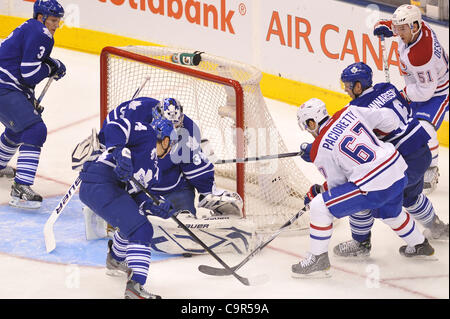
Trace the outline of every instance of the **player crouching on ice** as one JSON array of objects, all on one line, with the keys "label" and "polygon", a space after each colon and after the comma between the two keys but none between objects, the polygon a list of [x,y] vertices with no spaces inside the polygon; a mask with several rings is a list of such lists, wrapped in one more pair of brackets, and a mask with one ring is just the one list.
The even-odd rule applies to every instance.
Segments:
[{"label": "player crouching on ice", "polygon": [[125,299],[160,299],[161,297],[147,292],[143,287],[146,282],[151,258],[150,246],[152,241],[154,230],[146,215],[157,216],[164,219],[168,219],[176,212],[169,201],[161,197],[158,206],[151,199],[130,181],[131,177],[136,178],[144,187],[148,187],[160,180],[160,174],[157,166],[159,158],[164,158],[169,152],[174,139],[174,132],[172,123],[164,119],[156,119],[150,123],[122,121],[119,125],[107,125],[104,130],[106,151],[95,161],[86,162],[80,175],[82,181],[79,192],[81,201],[111,225],[119,229],[114,235],[114,244],[109,243],[109,250],[107,258],[107,268],[111,270],[122,270],[128,272],[128,281],[126,285]]},{"label": "player crouching on ice", "polygon": [[434,254],[434,250],[415,225],[414,221],[407,212],[402,211],[403,190],[407,183],[405,172],[407,165],[402,157],[392,144],[379,141],[372,130],[377,129],[383,132],[390,132],[398,126],[398,117],[392,116],[391,110],[383,108],[378,109],[362,108],[350,105],[330,117],[323,102],[317,99],[311,99],[300,106],[297,114],[298,124],[302,130],[306,130],[316,138],[312,144],[305,143],[301,145],[302,158],[309,162],[313,162],[326,179],[326,183],[321,187],[313,186],[305,198],[305,204],[310,206],[310,250],[307,257],[296,264],[292,265],[292,277],[330,276],[330,263],[328,255],[328,248],[333,229],[333,219],[348,216],[361,211],[369,209],[375,218],[379,218],[393,229],[408,245],[399,248],[399,253],[406,257],[421,256],[430,256]]}]

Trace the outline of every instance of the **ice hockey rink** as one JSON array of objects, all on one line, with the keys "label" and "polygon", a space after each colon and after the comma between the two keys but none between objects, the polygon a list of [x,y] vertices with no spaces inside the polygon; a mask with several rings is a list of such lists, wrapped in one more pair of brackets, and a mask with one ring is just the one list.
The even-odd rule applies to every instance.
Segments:
[{"label": "ice hockey rink", "polygon": [[[48,129],[48,137],[43,149],[34,189],[44,196],[42,208],[38,210],[20,210],[8,206],[11,180],[0,179],[0,299],[106,299],[123,298],[126,279],[122,277],[110,277],[105,274],[106,238],[89,242],[84,239],[84,228],[80,202],[76,194],[55,225],[57,248],[50,254],[46,254],[43,233],[43,226],[51,212],[76,178],[77,173],[71,170],[70,156],[74,146],[90,133],[92,127],[99,128],[99,56],[54,47],[52,55],[64,62],[67,68],[67,77],[52,84],[42,103],[45,107],[43,117]],[[340,259],[330,254],[332,277],[324,279],[295,279],[291,277],[291,265],[298,262],[307,252],[309,245],[309,235],[280,236],[237,272],[242,276],[247,277],[265,273],[270,278],[266,283],[256,286],[245,286],[233,277],[212,277],[199,272],[197,266],[203,264],[219,267],[217,261],[208,255],[195,256],[190,258],[155,256],[155,261],[151,264],[146,289],[168,299],[240,299],[244,300],[275,299],[449,299],[449,242],[433,242],[437,261],[415,260],[404,259],[397,251],[403,243],[386,224],[376,220],[372,233],[372,251],[369,259]],[[302,135],[297,125],[295,116],[296,108],[273,100],[265,100],[290,152],[296,151],[301,142],[312,140],[309,136]],[[449,218],[449,155],[448,148],[440,147],[440,180],[436,191],[430,197],[440,218],[448,224]],[[340,242],[351,238],[347,218],[336,223],[329,250]],[[240,262],[246,255],[219,254],[228,265],[233,266]],[[303,171],[312,183],[323,181],[312,165]],[[42,82],[35,91],[39,93],[43,86]]]}]

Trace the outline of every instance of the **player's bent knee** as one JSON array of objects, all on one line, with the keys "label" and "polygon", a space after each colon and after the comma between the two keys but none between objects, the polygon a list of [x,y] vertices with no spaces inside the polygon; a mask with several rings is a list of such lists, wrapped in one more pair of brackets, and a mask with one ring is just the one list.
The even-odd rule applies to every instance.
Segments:
[{"label": "player's bent knee", "polygon": [[128,237],[129,242],[132,243],[138,244],[145,245],[147,246],[151,244],[153,236],[154,231],[152,225],[148,222],[143,224],[135,231]]},{"label": "player's bent knee", "polygon": [[325,204],[322,195],[317,195],[319,196],[314,197],[312,201],[310,203],[310,217],[311,223],[313,223],[319,225],[328,225],[332,223],[333,221],[333,216],[328,209]]},{"label": "player's bent knee", "polygon": [[42,147],[46,140],[47,134],[47,128],[44,122],[40,121],[32,125],[23,131],[22,138],[22,143],[39,147]]}]

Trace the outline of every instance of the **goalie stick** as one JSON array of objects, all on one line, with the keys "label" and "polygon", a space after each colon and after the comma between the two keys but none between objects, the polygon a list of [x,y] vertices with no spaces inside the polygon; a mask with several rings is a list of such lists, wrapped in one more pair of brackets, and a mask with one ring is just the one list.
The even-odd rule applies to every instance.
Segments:
[{"label": "goalie stick", "polygon": [[[228,271],[230,275],[232,275],[236,278],[242,283],[247,286],[260,284],[266,281],[266,276],[259,276],[252,278],[246,278],[239,275],[234,271],[219,257],[202,241],[185,225],[180,221],[179,221],[177,217],[173,215],[171,218],[178,224],[178,226],[188,233],[192,238],[224,267]],[[150,198],[158,205],[160,201],[146,189],[132,176],[131,181]]]},{"label": "goalie stick", "polygon": [[205,274],[213,276],[226,276],[232,274],[230,271],[234,272],[238,270],[257,254],[272,241],[285,229],[298,219],[306,211],[306,207],[298,212],[290,219],[279,229],[269,237],[266,241],[262,243],[255,249],[243,260],[237,265],[229,269],[223,268],[218,268],[205,265],[200,265],[198,268],[199,271]]},{"label": "goalie stick", "polygon": [[[46,249],[48,254],[56,248],[56,242],[53,228],[56,221],[74,194],[78,189],[81,183],[81,180],[78,176],[77,178],[54,210],[52,212],[49,218],[46,222],[43,230]],[[147,82],[149,81],[150,77],[148,76],[141,85],[136,91],[131,99],[135,99],[142,90]],[[50,78],[40,96],[38,100],[38,106],[49,87],[54,78]]]}]

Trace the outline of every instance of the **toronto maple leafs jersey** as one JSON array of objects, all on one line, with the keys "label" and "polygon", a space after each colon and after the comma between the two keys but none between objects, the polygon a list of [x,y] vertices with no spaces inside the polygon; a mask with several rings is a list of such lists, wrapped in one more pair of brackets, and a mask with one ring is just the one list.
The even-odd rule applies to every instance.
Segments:
[{"label": "toronto maple leafs jersey", "polygon": [[152,192],[161,195],[167,194],[183,188],[187,185],[191,185],[201,194],[206,194],[211,193],[214,182],[214,166],[205,155],[202,151],[200,144],[201,140],[200,130],[193,120],[184,114],[182,126],[177,129],[178,137],[178,142],[173,146],[169,155],[159,160],[159,166],[163,177],[158,184],[151,188]]},{"label": "toronto maple leafs jersey", "polygon": [[363,191],[375,191],[385,189],[397,181],[403,178],[407,165],[402,157],[392,144],[380,141],[373,132],[374,129],[389,132],[397,128],[399,124],[399,118],[392,115],[392,110],[385,108],[375,109],[358,107],[351,105],[336,113],[320,127],[319,134],[313,143],[311,149],[311,160],[326,179],[329,189],[351,181]]},{"label": "toronto maple leafs jersey", "polygon": [[53,37],[49,30],[42,23],[35,19],[29,19],[17,28],[4,40],[0,44],[0,88],[10,89],[24,92],[29,98],[34,95],[34,87],[51,73],[51,68],[43,61],[50,56],[54,43]]},{"label": "toronto maple leafs jersey", "polygon": [[[92,182],[99,182],[100,178],[96,175],[102,175],[101,180],[119,181],[113,170],[116,166],[116,162],[110,151],[115,147],[126,147],[130,150],[133,167],[133,177],[137,179],[144,187],[148,188],[157,183],[160,178],[159,173],[156,146],[157,139],[156,133],[150,125],[150,123],[141,122],[119,121],[114,124],[105,126],[102,130],[105,138],[107,149],[97,159],[94,163],[85,163],[88,165],[92,165],[96,167],[95,169],[83,170],[80,174],[81,181]],[[126,188],[130,194],[139,192],[141,190],[136,186],[128,181]]]},{"label": "toronto maple leafs jersey", "polygon": [[422,22],[422,28],[419,36],[414,43],[406,44],[403,42],[399,43],[399,56],[401,71],[405,81],[406,86],[404,92],[411,101],[416,102],[422,102],[427,101],[434,96],[449,95],[449,65],[448,56],[444,49],[440,44],[435,33],[427,23]]},{"label": "toronto maple leafs jersey", "polygon": [[418,150],[419,148],[428,143],[430,136],[422,126],[417,118],[413,118],[413,114],[409,105],[403,98],[395,87],[389,83],[379,83],[363,92],[360,96],[350,102],[350,105],[372,108],[372,109],[387,108],[391,109],[399,121],[399,126],[391,132],[383,132],[377,130],[379,138],[384,141],[392,143],[401,154],[406,156]]}]

